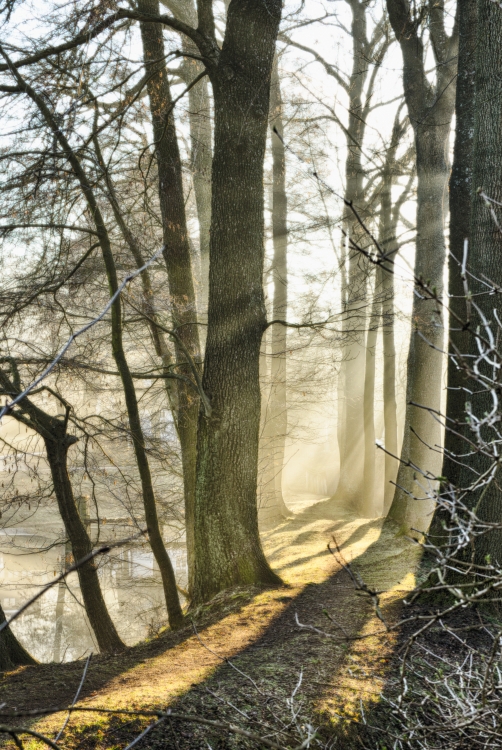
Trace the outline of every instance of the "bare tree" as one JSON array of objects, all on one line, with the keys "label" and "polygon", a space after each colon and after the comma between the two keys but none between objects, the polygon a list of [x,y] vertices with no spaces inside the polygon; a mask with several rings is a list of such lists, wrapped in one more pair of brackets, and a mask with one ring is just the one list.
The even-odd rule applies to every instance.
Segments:
[{"label": "bare tree", "polygon": [[[417,176],[417,236],[414,274],[442,293],[445,256],[444,221],[444,199],[449,174],[448,147],[451,120],[454,110],[458,41],[458,20],[449,36],[446,31],[446,12],[444,2],[429,2],[416,6],[405,0],[387,0],[390,21],[402,51],[405,98],[415,137]],[[441,427],[425,406],[438,412],[440,408],[443,359],[442,354],[444,333],[443,322],[438,318],[435,303],[423,297],[418,288],[413,298],[412,329],[408,359],[405,430],[396,492],[388,515],[408,532],[413,528],[425,529],[430,522],[431,507],[424,496],[423,504],[408,502],[419,491],[414,466],[427,467],[431,474],[439,476],[441,468]],[[425,17],[429,21],[427,27],[435,65],[435,82],[429,82],[426,69],[426,45],[422,28]]]}]

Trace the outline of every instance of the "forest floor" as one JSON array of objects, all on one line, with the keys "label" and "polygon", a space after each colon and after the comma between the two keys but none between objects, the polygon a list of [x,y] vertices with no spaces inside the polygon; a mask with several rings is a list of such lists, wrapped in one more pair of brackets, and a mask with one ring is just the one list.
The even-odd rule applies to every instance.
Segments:
[{"label": "forest floor", "polygon": [[[292,695],[301,674],[302,679],[293,701],[293,709],[300,712],[291,733],[299,744],[307,723],[319,727],[321,736],[336,738],[332,747],[350,747],[340,736],[341,728],[359,720],[360,708],[376,702],[385,680],[395,641],[383,629],[367,597],[358,593],[339,559],[326,548],[334,536],[344,556],[368,586],[384,592],[381,597],[382,613],[391,620],[399,616],[399,604],[414,585],[414,573],[419,557],[419,546],[382,525],[382,519],[359,519],[339,509],[330,499],[297,510],[294,516],[261,532],[265,550],[272,567],[279,572],[287,586],[276,589],[240,588],[225,592],[190,614],[192,620],[179,632],[160,631],[158,635],[118,655],[92,657],[77,706],[136,711],[166,708],[219,722],[233,722],[263,737],[263,723],[276,727],[287,726],[292,720]],[[84,663],[80,661],[61,664],[44,664],[21,668],[0,678],[0,700],[5,710],[60,707],[71,704],[82,678]],[[58,745],[73,750],[124,749],[153,719],[74,711]],[[177,750],[263,746],[255,740],[236,736],[217,728],[174,719],[161,722],[138,743],[139,750],[162,747]],[[28,724],[33,729],[53,739],[63,725],[66,713],[56,712]],[[299,626],[298,622],[331,633],[331,638]],[[42,746],[25,735],[25,748]]]}]

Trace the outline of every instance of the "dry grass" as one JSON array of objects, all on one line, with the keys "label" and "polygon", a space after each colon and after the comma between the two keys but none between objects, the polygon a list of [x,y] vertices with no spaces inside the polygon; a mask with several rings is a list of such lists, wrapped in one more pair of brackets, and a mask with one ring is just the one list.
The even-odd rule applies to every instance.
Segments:
[{"label": "dry grass", "polygon": [[[362,700],[366,705],[378,699],[393,644],[390,638],[370,635],[382,629],[367,602],[355,594],[349,578],[326,547],[334,534],[346,559],[352,562],[368,584],[386,592],[382,599],[386,616],[395,617],[396,605],[413,586],[413,571],[418,559],[418,548],[407,540],[382,527],[382,521],[358,519],[338,512],[331,500],[304,509],[293,518],[263,532],[263,544],[273,567],[279,571],[288,587],[274,590],[239,589],[220,595],[192,614],[201,638],[196,638],[191,625],[175,635],[167,631],[117,657],[94,657],[79,705],[128,709],[163,708],[176,705],[186,711],[235,720],[227,701],[255,712],[256,717],[270,722],[296,683],[300,667],[303,671],[302,696],[305,716],[316,717],[329,733],[343,720],[357,718]],[[0,686],[0,699],[13,708],[69,704],[80,678],[82,663],[63,665],[40,665],[5,675]],[[68,748],[123,748],[145,722],[137,721],[120,730],[123,721],[98,715],[74,713],[63,743]],[[166,725],[146,738],[142,747],[207,748],[206,735],[194,726],[172,728]],[[335,635],[343,630],[356,638],[347,642],[323,637],[295,626],[296,612],[301,622],[325,628]],[[53,737],[65,717],[60,712],[37,722],[36,730]],[[229,658],[243,672],[251,676],[263,695],[222,659]],[[227,740],[217,747],[254,747]],[[337,626],[330,623],[322,610],[334,616]],[[38,743],[25,742],[26,749]]]}]

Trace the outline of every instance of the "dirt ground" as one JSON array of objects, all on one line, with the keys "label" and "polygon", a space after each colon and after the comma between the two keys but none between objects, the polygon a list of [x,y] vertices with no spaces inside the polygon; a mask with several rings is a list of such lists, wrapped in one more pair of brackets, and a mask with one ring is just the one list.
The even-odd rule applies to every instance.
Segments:
[{"label": "dirt ground", "polygon": [[[326,546],[335,537],[346,559],[369,587],[382,591],[382,612],[390,619],[396,617],[400,601],[414,585],[413,571],[418,561],[419,547],[388,528],[382,529],[382,519],[357,519],[337,507],[330,499],[299,510],[293,518],[262,531],[264,548],[273,568],[279,572],[286,585],[278,589],[239,588],[220,595],[191,614],[191,621],[178,633],[165,632],[116,656],[93,656],[77,706],[127,710],[170,709],[219,722],[232,722],[264,737],[264,726],[271,728],[267,735],[274,741],[274,731],[282,728],[281,742],[298,744],[311,725],[319,728],[319,737],[326,743],[332,735],[332,747],[345,746],[338,728],[359,718],[361,707],[377,702],[393,646],[366,597],[357,592],[348,573]],[[43,664],[1,675],[0,702],[5,704],[2,711],[68,706],[72,701],[82,677],[83,661],[65,664]],[[125,748],[152,719],[74,712],[57,746],[93,750]],[[155,726],[138,744],[139,748],[172,748],[177,750],[263,746],[252,738],[240,737],[218,728],[172,719]],[[53,739],[64,722],[66,713],[57,712],[36,721],[15,720]],[[24,747],[41,747],[40,743],[25,736]],[[312,627],[330,634],[317,633]]]}]

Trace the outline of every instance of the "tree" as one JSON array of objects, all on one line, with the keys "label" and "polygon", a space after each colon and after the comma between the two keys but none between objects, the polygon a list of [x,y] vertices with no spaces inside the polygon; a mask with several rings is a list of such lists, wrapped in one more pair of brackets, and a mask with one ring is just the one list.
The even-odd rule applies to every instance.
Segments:
[{"label": "tree", "polygon": [[[287,326],[278,323],[272,326],[271,337],[271,380],[270,393],[265,410],[265,423],[263,433],[263,449],[267,452],[265,477],[266,481],[266,497],[265,506],[262,510],[268,518],[276,516],[285,518],[290,514],[283,498],[282,485],[285,445],[288,423],[286,353],[287,345]],[[278,57],[276,53],[272,69],[270,96],[270,119],[272,150],[272,223],[273,255],[271,273],[273,281],[272,321],[287,320],[288,303],[287,248],[288,243],[287,230],[286,158],[284,141],[283,116],[283,106],[278,65]]]},{"label": "tree", "polygon": [[[162,24],[140,22],[145,64],[148,75],[147,86],[149,97],[158,173],[158,186],[163,228],[164,254],[167,271],[172,313],[172,325],[176,335],[175,343],[176,357],[179,372],[189,378],[193,370],[187,360],[187,355],[198,363],[200,359],[200,347],[197,323],[197,313],[183,191],[181,162],[174,121],[172,100],[166,67]],[[185,519],[190,588],[194,569],[194,521],[197,427],[199,400],[191,387],[182,380],[178,380],[177,412],[176,419],[182,455],[185,503]],[[153,16],[159,16],[159,0],[140,0],[137,7],[142,13]]]},{"label": "tree", "polygon": [[[183,619],[172,565],[164,545],[159,525],[152,480],[134,385],[124,348],[120,296],[116,296],[111,308],[111,350],[122,383],[137,465],[141,481],[145,514],[151,547],[160,569],[171,628],[179,627]],[[17,85],[16,91],[25,94],[34,104],[67,160],[87,206],[94,227],[101,252],[110,294],[114,295],[118,289],[117,270],[108,229],[90,180],[80,158],[61,129],[56,115],[44,99],[25,79],[10,59],[4,49],[0,47],[0,51]],[[55,426],[55,441],[46,444],[48,452],[53,451],[54,465],[60,466],[68,448],[65,434],[60,434],[59,427]],[[57,478],[63,488],[68,481],[68,492],[72,484],[62,475]]]},{"label": "tree", "polygon": [[233,0],[228,9],[226,30],[222,48],[218,50],[211,2],[201,0],[198,5],[198,34],[204,35],[198,45],[209,72],[214,98],[214,152],[212,168],[212,216],[210,249],[208,324],[203,381],[203,388],[211,400],[212,416],[199,418],[195,523],[196,556],[194,586],[195,601],[205,600],[227,586],[246,583],[276,584],[281,581],[271,570],[262,551],[258,532],[256,496],[260,408],[259,359],[261,339],[266,324],[262,281],[263,267],[263,166],[268,120],[270,80],[281,6],[278,0]]},{"label": "tree", "polygon": [[[19,666],[36,664],[35,660],[24,648],[19,642],[8,624],[0,631],[0,671],[4,671],[13,669]],[[0,626],[6,622],[5,614],[0,603]]]},{"label": "tree", "polygon": [[394,485],[398,467],[396,458],[398,450],[396,386],[396,356],[394,334],[394,266],[399,249],[398,230],[401,208],[409,196],[413,173],[396,201],[392,201],[392,191],[398,175],[407,169],[410,156],[409,150],[400,160],[397,156],[398,148],[408,126],[407,118],[401,119],[401,106],[395,116],[390,142],[385,153],[379,188],[378,244],[387,259],[376,266],[372,308],[367,335],[364,392],[364,507],[371,509],[374,505],[375,477],[375,420],[374,416],[375,360],[378,328],[381,320],[383,345],[383,386],[385,458],[383,515],[387,514],[394,492]]},{"label": "tree", "polygon": [[[502,60],[500,53],[502,38],[502,11],[497,5],[481,0],[477,3],[477,29],[474,10],[461,3],[462,25],[467,34],[464,38],[461,85],[458,104],[460,120],[459,142],[456,149],[457,164],[455,176],[460,181],[454,188],[454,215],[461,225],[452,228],[455,240],[454,251],[459,253],[463,238],[460,233],[468,231],[469,244],[468,269],[472,296],[479,312],[476,328],[484,337],[483,315],[489,323],[498,322],[491,289],[498,289],[502,283],[500,259],[502,248],[501,210],[502,200],[502,166],[498,157],[502,146],[502,103],[500,99],[498,82],[502,73]],[[468,431],[477,429],[475,423],[469,424],[464,415],[466,400],[469,412],[490,415],[494,408],[493,394],[483,387],[460,392],[461,396],[450,402],[447,416],[459,429],[460,439],[456,438],[447,457],[449,474],[448,481],[458,476],[460,488],[470,485],[475,477],[480,477],[491,463],[482,450],[476,451],[466,467],[464,460],[459,470],[456,465],[455,453],[466,451],[464,437],[468,437]],[[502,534],[498,525],[500,518],[500,494],[499,477],[497,472],[490,484],[468,494],[466,501],[482,521],[494,524],[494,530],[479,536],[474,545],[476,563],[483,565],[490,557],[498,565],[502,555]],[[462,176],[469,178],[472,163],[472,186],[469,230],[460,214],[468,209],[466,185],[462,186]],[[472,122],[472,55],[475,47],[475,93],[474,140],[470,139],[469,126]],[[478,354],[479,348],[475,336],[470,335],[468,351],[471,357]],[[461,317],[468,332],[474,320],[463,309]],[[481,432],[480,440],[494,440],[488,424]],[[465,342],[464,332],[453,330],[453,343],[457,344],[460,335]],[[491,374],[493,370],[490,362],[484,362],[481,367]],[[475,42],[470,34],[476,28]],[[454,386],[460,380],[455,373]]]},{"label": "tree", "polygon": [[[79,514],[67,468],[68,449],[77,442],[78,438],[68,433],[69,404],[65,403],[65,414],[63,418],[49,414],[33,403],[31,399],[24,397],[11,412],[13,418],[38,433],[43,439],[58,507],[72,550],[73,556],[76,562],[83,559],[91,553],[93,546],[83,522]],[[79,583],[86,612],[100,650],[106,652],[113,652],[125,648],[107,609],[101,589],[95,561],[91,559],[78,567]],[[16,364],[11,358],[12,379],[4,370],[0,370],[0,386],[2,392],[10,397],[16,396],[21,392],[21,384]]]},{"label": "tree", "polygon": [[[449,336],[449,351],[447,379],[446,422],[445,443],[442,474],[445,483],[461,486],[463,469],[460,457],[465,451],[465,404],[468,397],[465,390],[465,375],[454,355],[468,353],[470,346],[470,331],[460,322],[467,320],[466,302],[462,268],[465,250],[469,248],[473,179],[473,160],[476,86],[477,3],[466,0],[458,0],[459,26],[459,46],[455,112],[456,126],[452,170],[449,187],[450,227],[450,251],[448,269],[449,273],[448,291],[450,315]],[[430,530],[431,536],[441,535],[442,512],[436,511]]]},{"label": "tree", "polygon": [[[414,275],[418,279],[422,279],[442,296],[445,253],[444,228],[444,200],[449,171],[447,155],[451,120],[454,111],[458,39],[457,19],[451,35],[446,34],[444,2],[432,0],[417,9],[406,0],[387,0],[389,18],[402,52],[405,99],[415,138],[417,175],[417,236]],[[428,498],[429,487],[422,486],[416,472],[417,466],[428,475],[425,484],[434,485],[441,470],[441,427],[434,414],[440,410],[443,359],[442,355],[444,330],[434,301],[421,295],[418,288],[413,298],[412,327],[407,367],[407,384],[405,430],[396,492],[388,515],[409,533],[412,529],[425,530],[429,523],[432,504]],[[436,83],[430,83],[426,74],[425,45],[420,29],[426,14],[429,19],[428,30],[435,62]]]},{"label": "tree", "polygon": [[373,98],[378,71],[392,41],[387,31],[388,19],[383,13],[369,30],[369,16],[367,4],[359,0],[346,0],[352,15],[350,31],[352,50],[352,66],[348,76],[324,59],[317,51],[297,42],[293,42],[296,47],[311,54],[324,68],[327,74],[335,79],[348,97],[348,125],[341,122],[333,108],[326,106],[332,119],[339,125],[345,136],[347,152],[344,168],[345,173],[343,230],[345,235],[339,266],[341,308],[343,312],[343,331],[342,356],[338,378],[338,439],[340,458],[340,477],[336,495],[344,505],[364,515],[372,516],[374,512],[373,502],[364,491],[364,430],[360,429],[364,422],[364,393],[366,350],[365,331],[367,318],[369,265],[363,255],[351,245],[364,238],[364,232],[352,210],[352,205],[363,218],[371,216],[376,193],[369,188],[368,171],[363,149],[368,119],[374,105]]}]

